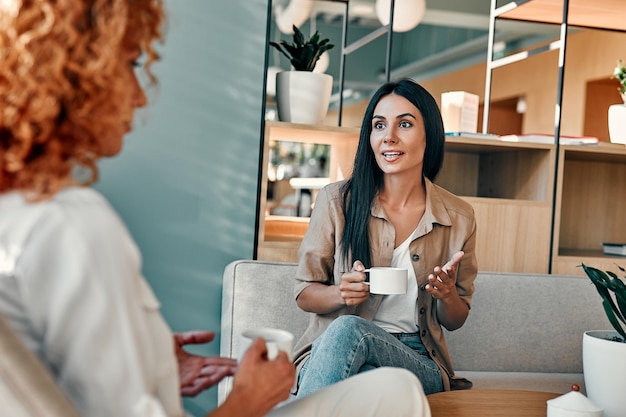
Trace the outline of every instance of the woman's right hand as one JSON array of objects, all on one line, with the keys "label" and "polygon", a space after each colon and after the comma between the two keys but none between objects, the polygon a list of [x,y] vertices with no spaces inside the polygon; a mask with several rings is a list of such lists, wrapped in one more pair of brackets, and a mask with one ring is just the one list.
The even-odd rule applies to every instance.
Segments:
[{"label": "woman's right hand", "polygon": [[355,306],[367,300],[369,296],[369,287],[365,282],[365,269],[361,261],[355,261],[352,268],[349,272],[342,273],[341,280],[339,284],[328,285],[320,282],[312,282],[300,293],[296,301],[299,307],[305,311],[320,314],[326,314],[337,310],[345,306]]},{"label": "woman's right hand", "polygon": [[269,360],[267,347],[264,339],[258,338],[251,345],[245,354],[234,377],[233,387],[226,401],[217,409],[212,412],[208,417],[230,417],[235,416],[258,417],[264,416],[279,403],[289,398],[290,390],[295,380],[296,374],[294,365],[289,359],[286,353],[280,352],[274,360]]},{"label": "woman's right hand", "polygon": [[342,274],[339,286],[340,295],[343,300],[345,305],[352,306],[357,305],[367,300],[369,296],[369,286],[365,282],[365,267],[361,261],[358,260],[354,262],[351,270]]}]

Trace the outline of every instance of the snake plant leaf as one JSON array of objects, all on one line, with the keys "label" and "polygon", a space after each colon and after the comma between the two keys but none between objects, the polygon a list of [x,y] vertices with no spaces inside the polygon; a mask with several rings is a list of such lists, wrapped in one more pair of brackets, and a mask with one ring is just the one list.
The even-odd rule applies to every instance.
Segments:
[{"label": "snake plant leaf", "polygon": [[292,26],[294,33],[293,37],[294,43],[294,44],[298,45],[302,45],[305,43],[304,36],[300,30],[294,25]]},{"label": "snake plant leaf", "polygon": [[[596,268],[590,267],[582,263],[581,265],[588,278],[591,280],[602,299],[602,303],[606,316],[613,327],[622,337],[624,342],[626,342],[626,333],[621,323],[626,324],[626,286],[622,280],[612,271],[602,271]],[[621,271],[626,273],[624,268],[617,266]]]},{"label": "snake plant leaf", "polygon": [[294,69],[298,71],[313,71],[322,54],[328,50],[332,49],[334,45],[329,43],[331,39],[325,38],[320,40],[321,34],[317,31],[307,40],[302,32],[293,24],[294,32],[291,43],[281,39],[280,43],[270,41],[269,44],[275,48],[288,58]]},{"label": "snake plant leaf", "polygon": [[619,323],[618,319],[617,319],[612,307],[607,301],[609,300],[605,299],[603,302],[603,306],[608,319],[611,324],[618,333],[626,340],[626,333]]}]

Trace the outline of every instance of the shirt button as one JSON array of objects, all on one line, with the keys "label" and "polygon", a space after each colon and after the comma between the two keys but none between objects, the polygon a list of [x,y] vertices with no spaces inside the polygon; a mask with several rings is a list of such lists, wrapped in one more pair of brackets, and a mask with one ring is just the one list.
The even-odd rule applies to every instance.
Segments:
[{"label": "shirt button", "polygon": [[432,350],[431,353],[432,357],[435,357],[436,355],[436,354],[435,350]]},{"label": "shirt button", "polygon": [[419,254],[413,254],[412,256],[412,260],[415,261],[419,261],[420,257]]},{"label": "shirt button", "polygon": [[421,333],[421,336],[424,337],[426,336],[426,331],[424,328]]},{"label": "shirt button", "polygon": [[422,285],[419,287],[421,291],[425,291],[425,285]]},{"label": "shirt button", "polygon": [[420,314],[424,314],[425,312],[425,308],[423,307],[421,307],[419,311]]}]

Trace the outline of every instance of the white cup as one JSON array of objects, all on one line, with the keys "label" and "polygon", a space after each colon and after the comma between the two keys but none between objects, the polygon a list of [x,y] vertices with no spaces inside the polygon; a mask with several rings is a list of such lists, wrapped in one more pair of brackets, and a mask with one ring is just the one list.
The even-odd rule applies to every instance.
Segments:
[{"label": "white cup", "polygon": [[279,351],[284,351],[288,356],[290,360],[293,360],[292,354],[294,335],[287,331],[279,329],[269,328],[254,328],[245,330],[241,333],[239,342],[238,357],[240,361],[254,340],[260,337],[265,340],[268,351],[268,360],[274,360],[277,356]]},{"label": "white cup", "polygon": [[369,273],[369,277],[370,293],[377,294],[404,294],[407,292],[408,280],[408,273],[407,269],[390,267],[373,267],[364,271]]}]

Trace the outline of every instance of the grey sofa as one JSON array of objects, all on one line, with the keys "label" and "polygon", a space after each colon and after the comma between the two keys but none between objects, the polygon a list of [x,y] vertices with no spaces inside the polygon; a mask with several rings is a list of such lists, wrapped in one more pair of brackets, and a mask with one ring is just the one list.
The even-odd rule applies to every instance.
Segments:
[{"label": "grey sofa", "polygon": [[[567,393],[573,384],[578,384],[584,393],[584,383],[582,373],[582,339],[584,331],[611,328],[603,312],[600,297],[586,277],[480,272],[475,283],[476,289],[469,317],[462,329],[445,333],[457,375],[467,376],[474,384],[474,388],[527,389],[560,393]],[[221,339],[221,355],[236,358],[238,335],[243,329],[251,327],[277,327],[293,332],[297,341],[308,325],[308,315],[297,307],[293,297],[293,287],[296,264],[259,261],[241,260],[230,263],[225,269],[223,283]],[[218,387],[218,402],[223,402],[233,382],[228,378]]]}]

